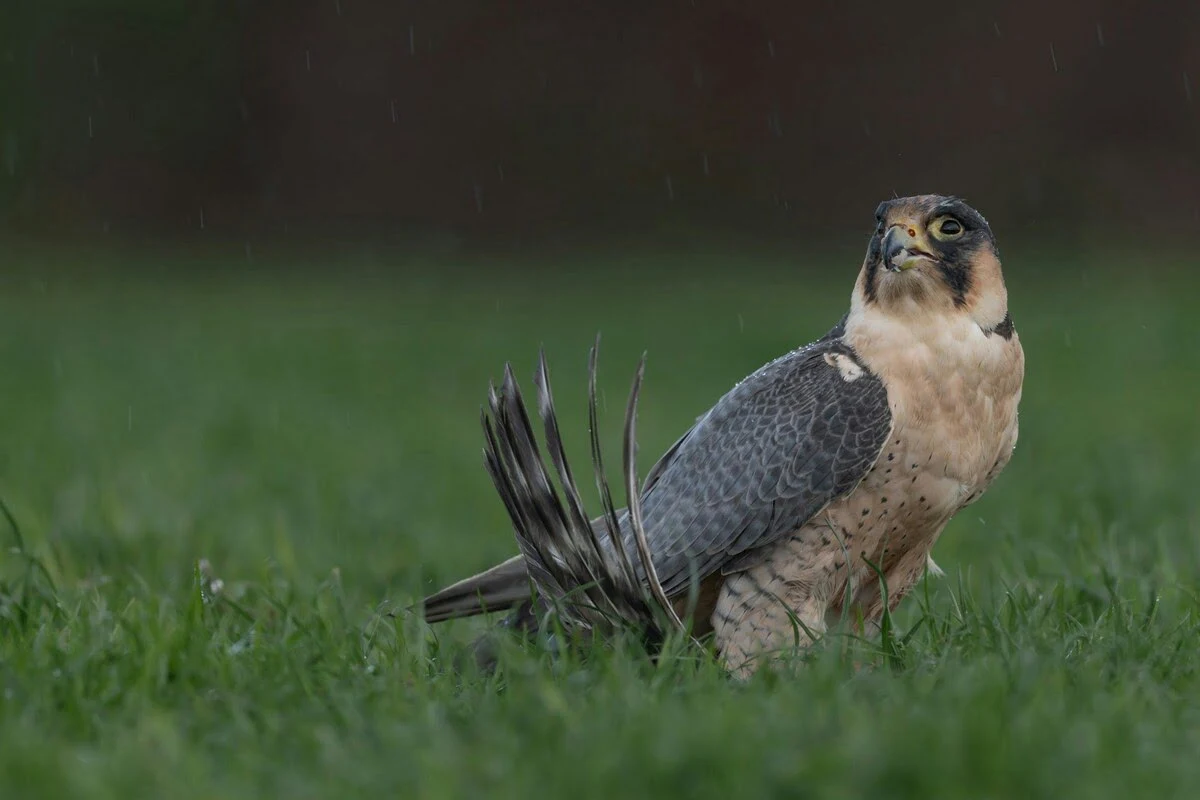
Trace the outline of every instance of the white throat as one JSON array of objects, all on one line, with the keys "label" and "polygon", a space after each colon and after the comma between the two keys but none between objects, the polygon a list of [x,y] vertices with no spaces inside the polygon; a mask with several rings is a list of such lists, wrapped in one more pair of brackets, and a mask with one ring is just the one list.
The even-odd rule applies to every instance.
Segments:
[{"label": "white throat", "polygon": [[[855,291],[845,329],[845,338],[872,372],[880,376],[886,385],[919,383],[934,387],[945,382],[965,381],[969,384],[977,382],[999,367],[1005,358],[1006,342],[1001,336],[985,333],[985,325],[967,308],[944,304],[915,303],[903,298],[895,298],[885,306],[875,302],[866,302],[862,291]],[[1006,310],[1001,305],[986,311],[987,329],[993,328],[1005,316]]]}]

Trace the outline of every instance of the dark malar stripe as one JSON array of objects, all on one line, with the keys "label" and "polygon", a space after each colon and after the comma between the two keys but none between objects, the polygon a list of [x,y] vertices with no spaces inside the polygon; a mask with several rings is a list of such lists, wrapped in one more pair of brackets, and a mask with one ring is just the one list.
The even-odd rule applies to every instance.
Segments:
[{"label": "dark malar stripe", "polygon": [[875,302],[877,298],[877,289],[876,284],[878,271],[880,266],[882,235],[882,224],[873,235],[870,241],[866,261],[866,271],[864,285],[865,298],[869,302]]},{"label": "dark malar stripe", "polygon": [[970,288],[971,278],[969,266],[958,263],[958,258],[953,261],[938,263],[939,270],[954,299],[955,306],[961,308],[966,304],[966,296]]}]

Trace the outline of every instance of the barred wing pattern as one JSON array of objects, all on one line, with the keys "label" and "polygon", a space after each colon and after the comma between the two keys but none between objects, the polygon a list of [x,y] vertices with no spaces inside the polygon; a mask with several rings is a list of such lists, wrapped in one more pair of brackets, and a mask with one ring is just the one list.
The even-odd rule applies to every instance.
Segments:
[{"label": "barred wing pattern", "polygon": [[[826,339],[772,361],[731,390],[696,425],[662,468],[642,501],[645,529],[665,592],[672,594],[685,588],[692,575],[702,578],[720,569],[727,572],[749,566],[763,549],[801,527],[833,500],[851,492],[871,468],[890,435],[892,420],[883,383],[857,361],[851,348],[839,339]],[[854,368],[857,377],[847,380],[835,362],[839,358]]]}]

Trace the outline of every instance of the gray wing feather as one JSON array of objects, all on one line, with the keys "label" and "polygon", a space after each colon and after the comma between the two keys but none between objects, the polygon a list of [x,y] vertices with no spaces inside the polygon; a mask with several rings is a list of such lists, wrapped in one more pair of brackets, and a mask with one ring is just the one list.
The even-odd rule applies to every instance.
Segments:
[{"label": "gray wing feather", "polygon": [[853,350],[838,338],[826,338],[768,364],[731,390],[669,452],[671,457],[652,471],[654,479],[642,498],[644,525],[655,565],[667,594],[681,591],[693,575],[702,577],[737,562],[746,567],[747,555],[797,530],[831,501],[850,492],[867,473],[886,443],[892,424],[885,388],[879,378],[866,370],[854,381],[845,381],[837,368],[826,361],[827,354],[855,358]]}]

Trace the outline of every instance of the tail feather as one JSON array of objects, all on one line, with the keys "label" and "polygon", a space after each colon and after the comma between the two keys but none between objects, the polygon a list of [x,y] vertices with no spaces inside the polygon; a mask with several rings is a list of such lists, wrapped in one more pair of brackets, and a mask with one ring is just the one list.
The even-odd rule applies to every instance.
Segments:
[{"label": "tail feather", "polygon": [[[627,601],[638,596],[633,586],[621,585],[613,580],[620,572],[606,568],[605,555],[584,516],[570,514],[549,478],[527,414],[525,404],[511,369],[507,367],[499,396],[489,396],[493,434],[490,438],[486,463],[500,496],[511,498],[507,505],[519,545],[527,561],[531,578],[541,593],[553,604],[570,599],[585,628],[597,623],[597,614],[634,619],[641,615],[638,605]],[[537,381],[539,408],[553,440],[558,428],[543,357],[538,360],[543,380]],[[567,497],[579,496],[568,469],[560,469],[560,480],[566,484]]]},{"label": "tail feather", "polygon": [[[506,369],[501,391],[489,393],[489,413],[484,414],[486,466],[508,511],[530,575],[539,592],[569,620],[587,629],[619,620],[655,628],[660,615],[681,626],[656,577],[638,512],[627,517],[637,540],[645,586],[624,547],[620,525],[606,484],[596,431],[596,342],[589,360],[589,414],[592,421],[593,467],[604,507],[603,526],[591,522],[586,515],[561,440],[544,354],[540,354],[535,378],[538,406],[551,458],[566,500],[556,491],[544,465],[523,400],[510,367]],[[635,463],[634,423],[644,360],[632,388],[626,415],[624,468],[626,489],[631,510],[640,509]],[[597,534],[598,528],[606,534],[608,547]]]},{"label": "tail feather", "polygon": [[558,426],[544,353],[540,350],[537,369],[535,373],[539,415],[543,421],[545,439],[554,466],[567,501],[566,513],[562,515],[567,523],[562,530],[571,537],[582,535],[583,541],[574,542],[575,546],[566,550],[565,559],[570,567],[578,568],[592,582],[597,583],[605,579],[605,569],[609,564],[597,564],[590,555],[603,554],[603,550],[589,519],[584,513],[582,500],[566,458],[565,450]]},{"label": "tail feather", "polygon": [[[553,508],[547,509],[536,501],[550,490],[538,458],[530,458],[530,448],[533,438],[510,368],[506,366],[504,382],[499,393],[489,385],[488,404],[491,414],[483,412],[485,435],[485,465],[504,504],[516,531],[553,525]],[[540,551],[541,543],[518,534],[517,541],[530,576],[537,586],[550,586],[554,595],[562,591],[555,578],[544,566],[550,559],[548,554]],[[530,485],[530,480],[541,478],[540,492]]]},{"label": "tail feather", "polygon": [[642,522],[640,490],[637,484],[636,467],[636,408],[645,366],[644,353],[637,368],[627,408],[623,442],[624,470],[628,500],[628,517],[646,576],[648,588],[657,605],[668,617],[676,629],[683,629],[684,625],[667,596],[658,577]]},{"label": "tail feather", "polygon": [[[516,607],[530,599],[530,580],[543,603],[556,607],[564,621],[585,630],[622,623],[643,627],[652,639],[662,635],[662,621],[682,629],[682,623],[658,580],[641,518],[640,493],[636,472],[636,411],[646,358],[640,362],[631,389],[625,417],[623,473],[629,511],[622,517],[616,511],[604,470],[598,433],[596,366],[599,336],[590,353],[588,395],[592,465],[604,513],[590,521],[566,456],[553,400],[544,352],[540,352],[534,381],[537,392],[537,404],[550,460],[563,492],[561,496],[551,478],[536,439],[525,404],[509,364],[500,387],[489,386],[487,407],[481,411],[486,468],[512,523],[521,555],[448,587],[424,599],[425,619],[431,622]],[[622,530],[622,521],[627,522],[640,562],[640,571],[634,567]]]},{"label": "tail feather", "polygon": [[599,334],[589,353],[588,370],[588,402],[590,441],[594,475],[603,511],[602,517],[609,540],[612,544],[616,555],[615,561],[624,581],[631,585],[637,584],[637,576],[625,550],[619,517],[615,509],[603,464],[599,435],[599,427],[597,407],[597,362],[599,343]]},{"label": "tail feather", "polygon": [[529,576],[523,556],[518,555],[488,570],[455,583],[425,598],[423,602],[425,620],[430,623],[491,612],[509,609],[530,598]]}]

